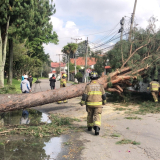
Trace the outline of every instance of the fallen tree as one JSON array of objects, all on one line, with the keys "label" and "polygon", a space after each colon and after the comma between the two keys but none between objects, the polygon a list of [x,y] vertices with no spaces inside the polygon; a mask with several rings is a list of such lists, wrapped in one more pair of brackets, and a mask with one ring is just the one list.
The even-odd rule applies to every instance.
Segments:
[{"label": "fallen tree", "polygon": [[[154,26],[151,21],[149,27],[146,31],[144,30],[137,31],[133,36],[134,37],[131,43],[127,41],[125,41],[122,43],[117,42],[114,48],[106,54],[106,59],[110,59],[110,65],[115,71],[107,75],[104,75],[97,81],[104,86],[105,90],[112,92],[116,92],[122,96],[123,91],[126,87],[134,85],[134,82],[140,77],[146,77],[152,79],[156,77],[157,78],[158,69],[160,69],[160,44],[159,46],[160,38],[160,31],[154,32]],[[0,95],[0,112],[4,112],[17,109],[28,108],[42,105],[55,102],[80,96],[83,94],[86,85],[84,82],[83,84],[73,85],[69,87],[53,90],[43,92],[26,94]],[[102,59],[103,60],[105,59],[103,56]],[[104,64],[107,62],[104,60]],[[152,19],[154,23],[154,18]],[[101,67],[104,69],[104,66]],[[100,66],[102,65],[100,62]],[[123,45],[123,47],[120,46]]]},{"label": "fallen tree", "polygon": [[[85,83],[81,83],[83,84],[74,85],[67,87],[58,89],[35,93],[25,94],[12,94],[0,95],[0,112],[4,112],[13,110],[25,108],[29,108],[46,104],[56,102],[62,100],[69,99],[80,96],[83,94],[86,85]],[[127,67],[128,68],[121,69],[109,74],[108,76],[103,76],[98,80],[100,84],[102,84],[106,90],[114,92],[112,91],[114,91],[119,93],[120,95],[123,91],[123,89],[117,84],[120,83],[125,83],[126,81],[127,80],[131,78],[137,78],[133,76],[123,76],[123,74],[130,71],[131,69]],[[107,87],[109,83],[112,83],[114,88],[109,88]],[[110,81],[108,83],[107,81],[108,77],[111,77]],[[115,83],[115,88],[114,86]]]}]

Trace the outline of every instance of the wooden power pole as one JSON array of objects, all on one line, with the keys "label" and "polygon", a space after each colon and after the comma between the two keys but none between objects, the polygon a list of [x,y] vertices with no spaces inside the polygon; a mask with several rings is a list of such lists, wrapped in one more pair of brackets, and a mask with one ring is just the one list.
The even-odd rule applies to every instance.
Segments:
[{"label": "wooden power pole", "polygon": [[120,19],[121,28],[120,28],[118,33],[121,33],[120,39],[121,47],[121,52],[122,60],[122,64],[124,62],[123,57],[122,44],[123,35],[124,27],[124,17],[122,17],[121,21]]},{"label": "wooden power pole", "polygon": [[55,55],[59,56],[59,62],[60,74],[60,79],[61,77],[61,64],[60,59],[60,55],[64,55],[62,54],[57,54]]},{"label": "wooden power pole", "polygon": [[85,83],[88,82],[87,77],[87,72],[86,71],[87,67],[88,53],[88,38],[87,36],[86,45],[86,50],[85,63],[85,77],[86,75],[85,79]]},{"label": "wooden power pole", "polygon": [[133,11],[131,19],[131,23],[129,37],[129,41],[131,42],[132,33],[134,21],[135,13],[137,2],[137,0],[135,0],[134,8]]},{"label": "wooden power pole", "polygon": [[[75,55],[75,76],[77,74],[76,65],[76,52]],[[82,38],[76,38],[78,39],[70,38],[76,41],[76,45],[77,43],[78,40],[82,40]],[[77,50],[76,51],[77,53]],[[75,80],[76,82],[76,79]]]}]

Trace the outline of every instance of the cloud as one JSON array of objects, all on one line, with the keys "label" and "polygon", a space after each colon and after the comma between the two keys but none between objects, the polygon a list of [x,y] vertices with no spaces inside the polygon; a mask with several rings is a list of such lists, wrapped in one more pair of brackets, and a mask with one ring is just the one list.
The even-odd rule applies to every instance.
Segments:
[{"label": "cloud", "polygon": [[[45,46],[45,52],[50,54],[53,61],[58,61],[56,54],[60,54],[63,46],[67,44],[67,42],[75,42],[70,38],[78,36],[86,35],[97,32],[106,31],[112,29],[118,23],[117,32],[120,27],[119,20],[124,16],[126,16],[126,22],[129,29],[131,13],[133,12],[133,9],[135,0],[98,0],[54,0],[56,7],[57,12],[53,17],[52,15],[53,30],[57,32],[60,41],[58,45],[49,44],[48,46]],[[160,0],[138,0],[136,9],[135,20],[139,27],[145,28],[148,24],[148,19],[154,15],[159,21],[156,22],[158,28],[160,27]],[[106,33],[99,35],[93,35],[88,37],[90,41],[95,40],[105,35]],[[88,36],[82,36],[83,40]]]},{"label": "cloud", "polygon": [[[52,61],[56,62],[55,61],[59,62],[59,56],[56,55],[58,54],[62,54],[61,51],[63,47],[63,46],[67,45],[68,42],[72,42],[73,40],[72,41],[71,37],[77,35],[78,37],[79,33],[79,29],[73,21],[67,21],[65,24],[64,21],[56,17],[52,16],[51,19],[53,26],[53,30],[56,31],[59,37],[59,44],[57,45],[51,44],[51,43],[47,45],[44,45],[45,51],[45,53],[49,53],[52,60]],[[61,38],[62,37],[64,38]],[[61,57],[62,59],[62,56]]]}]

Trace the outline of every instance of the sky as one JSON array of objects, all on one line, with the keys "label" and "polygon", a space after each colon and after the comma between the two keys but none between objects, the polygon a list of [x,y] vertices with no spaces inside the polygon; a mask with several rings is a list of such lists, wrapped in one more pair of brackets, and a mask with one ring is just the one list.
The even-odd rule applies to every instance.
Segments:
[{"label": "sky", "polygon": [[[93,0],[54,0],[56,7],[56,13],[51,17],[51,21],[53,25],[53,30],[58,34],[59,40],[58,45],[50,44],[44,45],[45,53],[49,53],[50,57],[53,62],[59,62],[59,57],[55,54],[62,54],[61,51],[64,46],[71,42],[75,42],[76,41],[70,38],[81,38],[84,40],[89,39],[90,45],[92,47],[96,46],[98,42],[103,43],[102,40],[106,41],[113,36],[117,37],[119,36],[118,31],[120,29],[120,25],[119,21],[125,16],[125,24],[124,31],[125,29],[124,35],[129,27],[131,14],[133,13],[133,9],[135,0]],[[135,24],[139,28],[147,28],[149,17],[154,16],[157,20],[156,25],[158,30],[160,27],[160,0],[137,0],[137,3],[135,17]],[[106,46],[102,46],[97,49],[102,49],[106,48],[115,43],[116,42],[108,42]]]}]

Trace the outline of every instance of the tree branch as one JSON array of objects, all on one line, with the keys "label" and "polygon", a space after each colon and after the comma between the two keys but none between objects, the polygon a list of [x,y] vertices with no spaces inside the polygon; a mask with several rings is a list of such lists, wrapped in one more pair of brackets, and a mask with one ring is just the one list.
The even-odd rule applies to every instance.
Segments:
[{"label": "tree branch", "polygon": [[137,51],[146,46],[147,46],[150,41],[150,38],[148,42],[148,43],[144,45],[143,45],[138,48],[130,55],[126,61],[122,66],[121,68],[125,67],[124,66],[130,59]]}]

